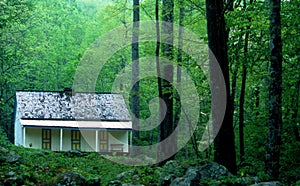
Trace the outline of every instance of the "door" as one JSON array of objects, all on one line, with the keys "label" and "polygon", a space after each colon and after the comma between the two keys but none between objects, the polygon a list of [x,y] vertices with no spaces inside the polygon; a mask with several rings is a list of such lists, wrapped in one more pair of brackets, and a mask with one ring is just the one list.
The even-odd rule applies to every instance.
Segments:
[{"label": "door", "polygon": [[80,131],[78,130],[72,130],[71,133],[71,149],[74,150],[80,150]]},{"label": "door", "polygon": [[51,150],[51,129],[42,129],[42,149],[49,150]]},{"label": "door", "polygon": [[100,152],[108,152],[108,136],[107,131],[99,131],[100,137]]}]

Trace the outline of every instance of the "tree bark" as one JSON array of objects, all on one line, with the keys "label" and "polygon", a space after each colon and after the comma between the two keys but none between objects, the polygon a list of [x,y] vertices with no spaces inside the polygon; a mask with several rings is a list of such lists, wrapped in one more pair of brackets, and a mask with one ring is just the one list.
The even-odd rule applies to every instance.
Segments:
[{"label": "tree bark", "polygon": [[255,114],[256,114],[256,118],[257,117],[259,116],[259,112],[260,100],[259,96],[260,94],[260,88],[261,87],[257,86],[254,91],[255,103],[255,109],[257,110]]},{"label": "tree bark", "polygon": [[[298,112],[299,104],[299,100],[300,84],[300,80],[297,81],[295,98],[293,100],[293,106],[294,104],[292,115],[292,120],[293,132],[295,136],[296,141],[299,142],[300,142],[300,137],[298,127],[296,124],[297,124]],[[298,66],[300,67],[300,63]]]},{"label": "tree bark", "polygon": [[[227,100],[225,115],[220,130],[217,135],[214,142],[215,153],[214,154],[214,160],[218,163],[223,165],[228,168],[228,170],[234,174],[236,174],[236,158],[234,137],[233,124],[233,119],[232,104],[230,96],[229,71],[228,63],[227,46],[227,34],[225,28],[225,21],[223,12],[224,8],[224,4],[223,0],[206,0],[206,9],[208,40],[209,47],[212,52],[216,58],[221,68],[225,80],[226,94],[226,102]],[[210,62],[210,75],[211,80],[212,100],[212,110],[213,124],[215,127],[215,121],[214,121],[218,114],[218,99],[221,94],[220,90],[215,85],[219,75],[214,73],[216,70],[214,65]],[[210,52],[210,61],[213,59],[212,55]]]},{"label": "tree bark", "polygon": [[[157,76],[158,90],[159,98],[162,98],[162,84],[160,68],[160,62],[159,58],[160,54],[160,34],[159,15],[159,0],[156,0],[155,7],[155,12],[156,30],[156,47],[155,51],[156,59],[156,64]],[[162,119],[164,116],[163,112],[165,111],[163,103],[161,99],[159,99],[159,112],[160,116],[159,117],[159,121],[162,121]],[[164,130],[164,124],[163,126],[161,122],[158,131],[158,142],[162,141],[161,140],[161,137]],[[163,148],[160,143],[158,146],[157,153],[157,158],[158,162],[160,160],[161,152],[163,149]]]},{"label": "tree bark", "polygon": [[[138,94],[139,92],[139,19],[140,21],[139,14],[139,0],[133,0],[133,22],[132,43],[132,93],[132,112],[134,116],[133,117],[132,122],[134,130],[133,131],[133,145],[137,146],[138,145],[136,139],[140,138],[139,137],[139,120],[140,112],[139,114],[140,106],[140,99]],[[139,153],[137,152],[133,152],[133,154]]]},{"label": "tree bark", "polygon": [[[240,163],[241,165],[244,161],[244,154],[245,156],[244,147],[244,110],[245,94],[247,75],[247,71],[248,53],[248,44],[250,28],[250,26],[249,24],[246,28],[245,40],[244,47],[244,58],[242,64],[242,81],[240,98],[239,113],[239,134],[240,152]],[[244,2],[244,11],[246,11],[247,5],[246,0]],[[248,17],[249,23],[251,23],[251,19],[252,18]],[[250,0],[250,5],[252,4],[253,0]]]},{"label": "tree bark", "polygon": [[271,180],[277,180],[279,176],[280,163],[279,165],[280,157],[281,134],[282,122],[282,112],[281,108],[282,104],[282,50],[281,31],[280,8],[281,0],[270,0],[270,46],[271,44],[270,51],[271,57],[270,64],[270,76],[269,99],[269,111],[268,130],[268,134],[266,148],[266,158],[265,162],[266,170],[267,174],[269,175]]},{"label": "tree bark", "polygon": [[246,83],[247,71],[246,66],[244,63],[246,62],[243,62],[242,83],[241,88],[240,98],[239,113],[239,136],[240,154],[240,163],[241,165],[244,161],[244,154],[245,156],[244,147],[244,111],[245,93]]},{"label": "tree bark", "polygon": [[[180,93],[181,87],[180,85],[181,81],[181,70],[182,62],[183,62],[181,49],[183,44],[183,37],[182,39],[183,30],[184,22],[183,24],[184,18],[184,4],[183,0],[179,0],[178,5],[179,3],[179,27],[180,25],[178,36],[178,41],[177,60],[177,72],[176,76],[177,88],[179,91]],[[174,149],[176,152],[177,142],[177,133],[175,130],[178,124],[180,119],[181,107],[180,98],[178,94],[176,94],[174,95],[175,99],[175,109],[174,120],[174,124],[172,128],[172,131],[176,132],[175,134],[174,145]],[[186,154],[185,152],[186,156],[188,153],[187,154],[188,149],[186,148],[185,147]]]},{"label": "tree bark", "polygon": [[[167,139],[173,131],[174,126],[173,125],[173,95],[172,86],[174,74],[174,68],[172,64],[162,64],[163,71],[163,75],[164,81],[162,81],[162,98],[166,105],[166,110],[162,109],[161,111],[166,112],[165,117],[162,122],[160,126],[160,141]],[[161,40],[163,56],[167,59],[171,61],[173,60],[173,48],[172,50],[173,42],[173,28],[174,12],[173,14],[174,8],[174,0],[163,0],[162,7],[162,21],[163,19]],[[175,144],[170,146],[170,143],[178,139],[173,139],[169,138],[167,143],[162,144],[161,152],[163,157],[166,157],[176,152]],[[169,158],[162,158],[165,160],[161,163],[164,163],[169,160],[174,158],[174,155]]]}]

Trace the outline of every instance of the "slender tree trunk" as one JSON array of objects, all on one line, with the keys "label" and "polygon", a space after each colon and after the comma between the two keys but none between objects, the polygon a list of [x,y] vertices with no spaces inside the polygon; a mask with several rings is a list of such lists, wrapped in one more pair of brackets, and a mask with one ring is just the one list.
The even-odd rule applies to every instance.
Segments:
[{"label": "slender tree trunk", "polygon": [[[159,15],[159,0],[156,0],[155,7],[155,11],[156,29],[156,48],[155,52],[156,58],[156,66],[157,74],[158,80],[157,78],[158,86],[158,90],[159,98],[162,98],[162,85],[160,67],[160,62],[159,58],[160,54],[160,34]],[[159,99],[159,112],[160,116],[159,117],[159,121],[162,121],[162,119],[164,116],[164,107],[163,103],[161,99]],[[162,141],[161,140],[161,137],[164,130],[164,124],[163,126],[161,122],[158,131],[158,142]],[[160,143],[157,150],[157,160],[159,161],[163,148]]]},{"label": "slender tree trunk", "polygon": [[[250,28],[250,26],[249,24],[246,28],[245,40],[244,49],[244,57],[242,65],[242,81],[240,98],[239,113],[239,134],[240,152],[240,163],[241,165],[244,161],[244,154],[245,156],[244,147],[244,111],[245,93],[246,86],[247,72],[248,53],[248,44]],[[247,5],[247,4],[246,0],[244,2],[244,11],[246,11]],[[251,23],[251,19],[252,18],[248,17],[249,23]],[[252,4],[253,0],[250,0],[250,5]]]},{"label": "slender tree trunk", "polygon": [[272,180],[278,179],[279,175],[280,163],[279,165],[280,157],[281,134],[282,122],[282,112],[281,108],[282,104],[282,50],[281,31],[280,8],[281,0],[270,0],[270,40],[271,48],[270,73],[269,104],[269,112],[268,131],[268,135],[266,149],[266,158],[265,162],[267,174],[269,175]]},{"label": "slender tree trunk", "polygon": [[[139,90],[139,19],[140,21],[139,14],[139,0],[133,0],[133,23],[132,44],[132,86],[133,84],[132,93],[132,112],[134,116],[133,117],[132,122],[134,130],[133,131],[133,145],[138,145],[136,139],[140,138],[139,137],[139,129],[140,103],[139,94],[138,96]],[[137,152],[133,152],[133,154],[139,153]]]},{"label": "slender tree trunk", "polygon": [[[179,0],[178,5],[179,3],[179,24],[178,41],[177,60],[178,64],[177,65],[177,76],[176,80],[177,84],[177,89],[181,90],[180,82],[181,84],[181,73],[182,57],[182,53],[180,49],[182,48],[183,43],[182,36],[183,32],[183,28],[184,24],[183,25],[184,15],[184,4],[183,0]],[[173,131],[177,127],[180,117],[181,108],[180,99],[179,95],[175,95],[175,109],[174,122]],[[177,133],[175,133],[174,146],[177,147]],[[185,148],[186,152],[185,154],[187,155],[187,148]],[[175,148],[174,150],[176,150]]]},{"label": "slender tree trunk", "polygon": [[[165,117],[162,122],[160,126],[160,141],[167,139],[168,143],[162,143],[164,144],[161,149],[162,155],[164,157],[168,156],[173,155],[176,151],[175,145],[169,145],[177,139],[168,138],[173,130],[174,126],[173,125],[173,95],[172,86],[174,74],[174,68],[172,64],[163,64],[163,75],[164,81],[162,81],[162,98],[166,105]],[[162,38],[161,36],[162,44],[162,50],[163,54],[168,60],[173,61],[173,48],[172,50],[173,42],[173,24],[174,17],[173,13],[174,5],[174,0],[163,0],[162,11],[162,18],[163,22],[162,27]],[[169,158],[162,158],[164,159],[163,163],[175,157],[173,156]],[[163,146],[168,144],[168,148],[167,146]]]},{"label": "slender tree trunk", "polygon": [[[295,136],[296,141],[299,142],[300,142],[300,137],[299,132],[297,124],[296,126],[298,116],[299,102],[300,85],[300,79],[299,79],[296,86],[296,94],[295,98],[293,102],[294,105],[292,113],[292,120],[293,132]],[[298,66],[300,66],[299,64]]]},{"label": "slender tree trunk", "polygon": [[[225,21],[223,11],[224,10],[223,5],[224,4],[223,0],[206,0],[206,11],[207,23],[208,39],[209,48],[217,59],[223,73],[226,85],[226,102],[227,100],[225,115],[220,130],[215,139],[214,144],[215,151],[214,156],[214,160],[228,168],[231,173],[236,174],[236,158],[234,137],[233,124],[233,119],[232,104],[230,96],[229,71],[228,61],[226,37],[227,35],[225,28]],[[215,85],[220,75],[215,73],[217,67],[216,67],[210,62],[210,72],[212,96],[212,110],[213,124],[215,127],[215,121],[218,116],[218,110],[220,107],[218,99],[222,93],[220,91]],[[210,61],[213,60],[212,54],[210,52]]]},{"label": "slender tree trunk", "polygon": [[[178,63],[177,68],[177,82],[178,86],[177,89],[181,89],[180,82],[181,84],[181,66],[183,61],[182,58],[182,54],[181,49],[183,44],[182,33],[183,35],[184,17],[185,13],[184,4],[183,0],[179,0],[178,5],[179,3],[179,27],[180,25],[178,36],[178,41],[177,60]],[[175,98],[176,102],[175,107],[174,126],[175,124],[174,129],[175,129],[178,123],[180,118],[179,118],[181,110],[180,99],[178,95]],[[188,158],[188,148],[189,147],[185,146],[185,158]],[[176,141],[177,143],[177,140]]]},{"label": "slender tree trunk", "polygon": [[239,113],[239,136],[240,154],[240,163],[241,165],[244,161],[244,154],[245,156],[244,149],[244,111],[245,93],[246,84],[247,70],[246,66],[244,63],[246,62],[243,62],[242,83],[241,88],[240,98]]},{"label": "slender tree trunk", "polygon": [[255,109],[257,110],[256,113],[256,117],[260,116],[259,115],[259,112],[260,100],[259,96],[260,92],[260,88],[258,85],[255,89],[254,93],[255,101]]},{"label": "slender tree trunk", "polygon": [[[235,99],[236,87],[236,83],[238,75],[238,69],[239,69],[238,67],[240,63],[238,62],[240,61],[239,56],[239,49],[240,51],[243,35],[240,35],[239,40],[238,38],[238,43],[232,47],[236,48],[235,49],[234,58],[235,58],[236,64],[234,70],[232,74],[232,81],[231,92],[232,112],[234,112],[235,108]],[[244,30],[242,27],[241,32],[245,31]]]}]

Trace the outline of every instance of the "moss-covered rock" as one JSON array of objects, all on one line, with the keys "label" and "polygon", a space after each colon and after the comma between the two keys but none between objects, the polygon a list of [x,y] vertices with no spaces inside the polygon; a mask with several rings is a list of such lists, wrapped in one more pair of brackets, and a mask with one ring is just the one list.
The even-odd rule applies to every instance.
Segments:
[{"label": "moss-covered rock", "polygon": [[170,185],[173,186],[180,186],[195,185],[199,185],[199,181],[201,177],[198,170],[194,168],[189,168],[186,172],[184,176],[185,177],[179,178],[174,179]]},{"label": "moss-covered rock", "polygon": [[178,162],[173,160],[169,161],[162,167],[160,178],[160,185],[165,186],[166,186],[170,185],[173,180],[179,177],[181,177],[183,176],[185,172],[185,168]]},{"label": "moss-covered rock", "polygon": [[57,185],[68,185],[72,186],[83,185],[87,185],[87,183],[86,179],[82,176],[80,174],[69,171],[63,173],[57,177],[57,179],[52,183],[50,184]]},{"label": "moss-covered rock", "polygon": [[233,175],[229,172],[227,168],[222,165],[219,164],[214,162],[211,162],[203,166],[199,169],[199,173],[200,173],[202,179],[217,179],[221,177],[232,177]]},{"label": "moss-covered rock", "polygon": [[273,181],[269,182],[263,182],[255,184],[250,185],[252,186],[282,186],[282,184],[278,181]]}]

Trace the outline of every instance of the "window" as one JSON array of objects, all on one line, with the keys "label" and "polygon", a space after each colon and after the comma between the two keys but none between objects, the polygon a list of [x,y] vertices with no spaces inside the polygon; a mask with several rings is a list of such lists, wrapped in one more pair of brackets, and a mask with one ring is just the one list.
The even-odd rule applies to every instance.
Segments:
[{"label": "window", "polygon": [[80,150],[80,131],[78,130],[72,130],[71,133],[71,149],[74,150]]},{"label": "window", "polygon": [[51,130],[49,129],[42,129],[42,149],[49,150],[51,150]]},{"label": "window", "polygon": [[107,145],[108,141],[108,136],[107,131],[100,131],[100,152],[107,152],[108,150],[108,143]]}]

